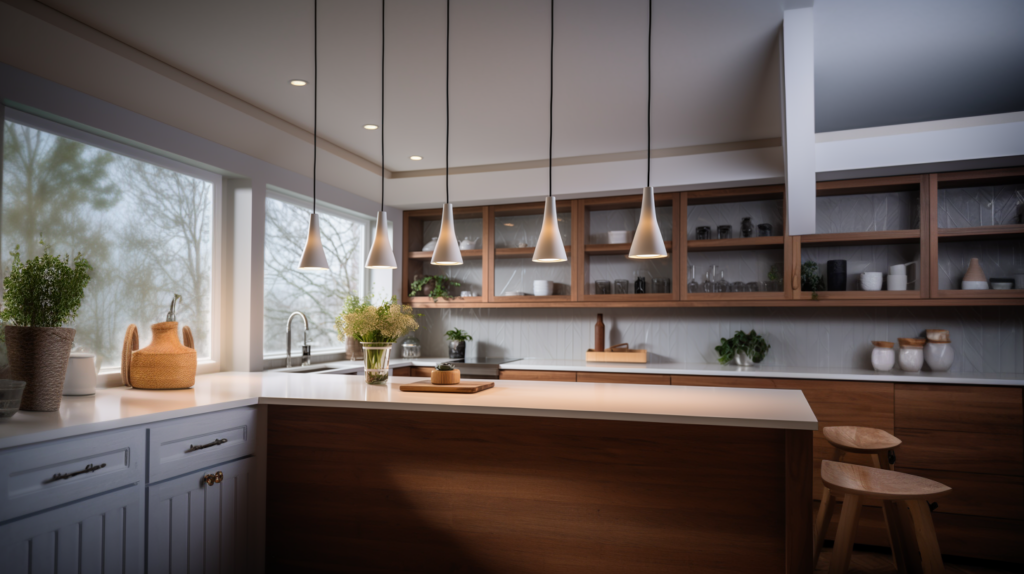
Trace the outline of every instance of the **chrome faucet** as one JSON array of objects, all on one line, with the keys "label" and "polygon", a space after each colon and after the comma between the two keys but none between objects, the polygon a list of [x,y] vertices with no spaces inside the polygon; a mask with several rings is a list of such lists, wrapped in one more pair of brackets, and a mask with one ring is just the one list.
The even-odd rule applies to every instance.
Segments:
[{"label": "chrome faucet", "polygon": [[302,349],[302,356],[300,366],[306,366],[310,364],[311,352],[311,346],[307,343],[308,323],[307,317],[301,312],[296,311],[289,316],[286,325],[286,368],[292,367],[291,350],[291,323],[293,318],[297,316],[301,317],[304,327]]}]

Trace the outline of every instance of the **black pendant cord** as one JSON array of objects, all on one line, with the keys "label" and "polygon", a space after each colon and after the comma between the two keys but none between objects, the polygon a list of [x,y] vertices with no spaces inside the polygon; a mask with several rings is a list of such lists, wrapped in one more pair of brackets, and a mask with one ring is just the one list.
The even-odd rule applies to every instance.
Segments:
[{"label": "black pendant cord", "polygon": [[316,214],[316,193],[317,159],[317,109],[318,81],[318,68],[317,59],[318,45],[317,41],[318,23],[317,13],[318,5],[318,0],[314,0],[314,135],[313,182],[313,213]]},{"label": "black pendant cord", "polygon": [[385,168],[384,164],[385,158],[384,136],[385,126],[384,120],[385,106],[384,90],[385,66],[385,26],[386,0],[382,0],[382,49],[381,100],[381,123],[380,127],[381,133],[381,139],[382,161],[381,167],[382,171],[381,192],[381,211],[384,211],[385,172]]},{"label": "black pendant cord", "polygon": [[552,182],[553,176],[552,160],[553,154],[553,64],[554,60],[553,56],[554,44],[554,0],[551,0],[550,52],[549,81],[549,198],[553,195],[553,186]]},{"label": "black pendant cord", "polygon": [[652,8],[653,0],[649,0],[648,46],[648,88],[647,92],[648,97],[647,106],[647,187],[650,187],[650,182],[651,162],[650,158],[651,154],[651,63],[652,22]]},{"label": "black pendant cord", "polygon": [[450,55],[450,0],[448,0],[446,12],[446,147],[445,160],[446,164],[445,168],[446,180],[445,178],[446,192],[446,204],[450,203],[449,194],[449,151],[450,129],[450,103],[449,99]]}]

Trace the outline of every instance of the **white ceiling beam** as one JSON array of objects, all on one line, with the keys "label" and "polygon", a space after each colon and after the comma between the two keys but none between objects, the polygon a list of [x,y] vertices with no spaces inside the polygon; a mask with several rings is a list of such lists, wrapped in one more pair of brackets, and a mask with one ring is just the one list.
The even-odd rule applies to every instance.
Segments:
[{"label": "white ceiling beam", "polygon": [[785,184],[786,223],[790,236],[816,233],[816,205],[815,107],[814,94],[814,30],[813,7],[784,10],[783,24],[780,39],[783,145]]}]

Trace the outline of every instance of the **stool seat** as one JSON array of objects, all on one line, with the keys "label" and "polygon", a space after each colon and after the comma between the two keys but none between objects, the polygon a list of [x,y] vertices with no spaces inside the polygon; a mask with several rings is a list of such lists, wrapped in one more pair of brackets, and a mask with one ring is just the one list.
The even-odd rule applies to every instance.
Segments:
[{"label": "stool seat", "polygon": [[835,447],[846,452],[864,454],[880,454],[895,448],[901,444],[901,440],[883,430],[864,427],[844,426],[823,427],[822,432],[827,441]]},{"label": "stool seat", "polygon": [[821,478],[824,484],[834,491],[885,500],[919,500],[939,498],[951,492],[949,486],[921,477],[898,472],[825,460],[821,467]]}]

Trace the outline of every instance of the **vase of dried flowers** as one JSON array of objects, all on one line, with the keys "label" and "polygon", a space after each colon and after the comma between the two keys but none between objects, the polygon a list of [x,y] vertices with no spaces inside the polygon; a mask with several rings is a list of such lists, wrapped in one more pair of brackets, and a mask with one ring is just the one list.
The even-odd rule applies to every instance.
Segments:
[{"label": "vase of dried flowers", "polygon": [[393,344],[404,335],[418,328],[412,308],[398,303],[396,297],[377,306],[372,305],[369,300],[361,300],[351,297],[346,300],[344,312],[335,319],[340,340],[350,336],[361,344],[364,356],[365,381],[370,384],[384,384],[389,378],[390,355]]}]

